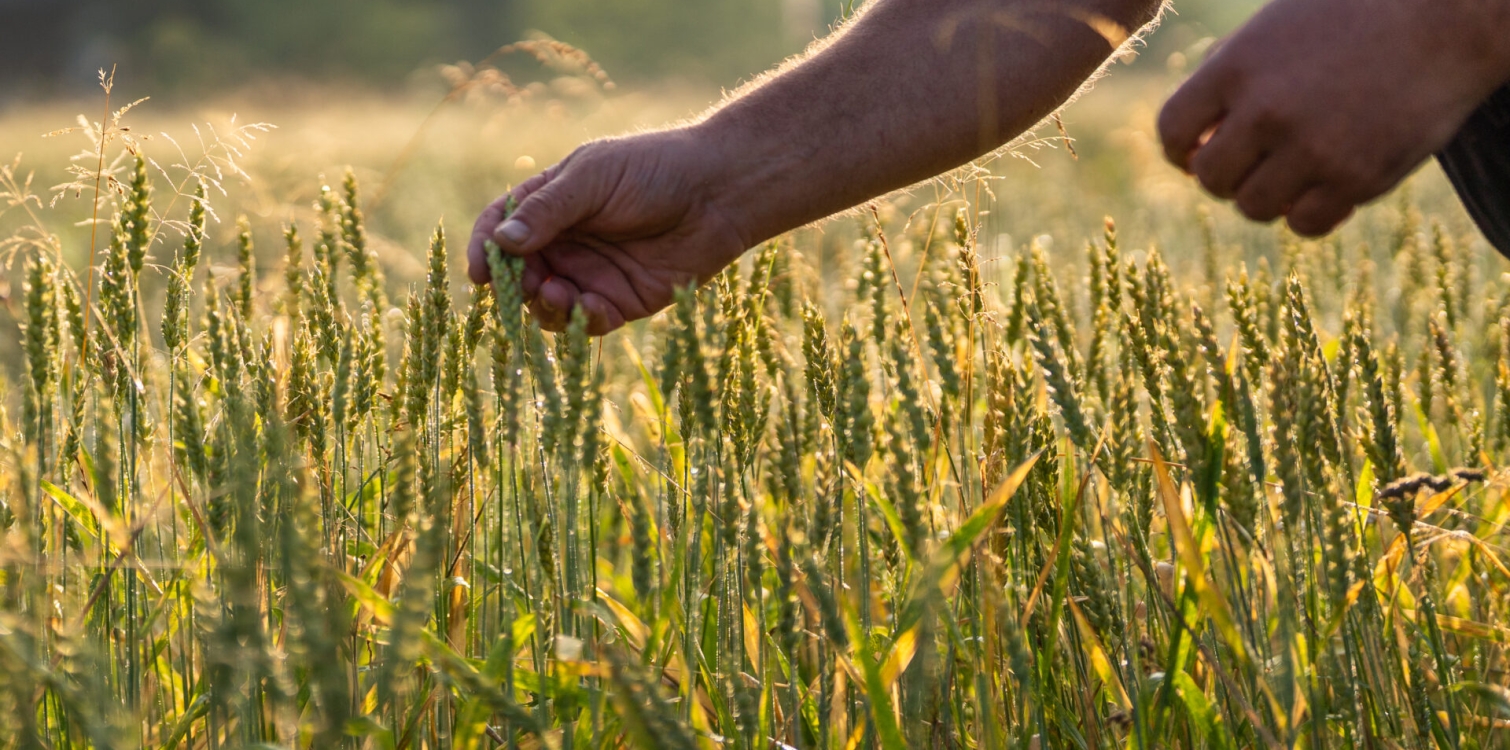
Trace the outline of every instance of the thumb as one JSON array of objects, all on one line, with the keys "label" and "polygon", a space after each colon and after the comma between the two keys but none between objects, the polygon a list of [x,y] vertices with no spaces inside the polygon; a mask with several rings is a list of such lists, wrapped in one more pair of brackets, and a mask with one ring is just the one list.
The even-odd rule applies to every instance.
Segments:
[{"label": "thumb", "polygon": [[564,170],[561,174],[525,196],[514,211],[493,232],[494,239],[504,251],[517,255],[528,255],[538,252],[567,230],[596,213],[599,201],[589,187],[592,181],[585,179],[573,170]]}]

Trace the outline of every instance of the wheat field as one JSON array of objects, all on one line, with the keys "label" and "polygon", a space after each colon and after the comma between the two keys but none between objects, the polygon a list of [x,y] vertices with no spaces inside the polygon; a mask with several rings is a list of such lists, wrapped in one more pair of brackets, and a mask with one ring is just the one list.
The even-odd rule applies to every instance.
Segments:
[{"label": "wheat field", "polygon": [[[1002,178],[977,169],[771,243],[654,319],[603,339],[543,332],[521,310],[518,263],[492,253],[493,293],[457,282],[456,223],[413,218],[434,205],[388,197],[392,173],[373,167],[321,176],[251,155],[276,133],[257,123],[222,128],[190,148],[131,129],[121,107],[63,137],[86,145],[50,192],[18,162],[0,170],[10,293],[0,441],[0,746],[20,748],[609,748],[1510,747],[1506,459],[1510,445],[1510,283],[1428,174],[1321,242],[1241,225],[1154,177],[1113,177],[1117,200],[1060,180],[1069,158]],[[1136,163],[1137,130],[1092,127],[1087,143],[1121,140]],[[439,180],[420,158],[400,196]],[[527,169],[506,151],[500,171]]]}]

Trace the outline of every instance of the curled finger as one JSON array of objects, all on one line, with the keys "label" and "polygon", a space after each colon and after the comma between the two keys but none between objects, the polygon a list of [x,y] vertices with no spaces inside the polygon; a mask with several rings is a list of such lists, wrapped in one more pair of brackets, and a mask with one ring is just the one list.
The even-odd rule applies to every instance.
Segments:
[{"label": "curled finger", "polygon": [[1310,189],[1294,202],[1287,215],[1287,221],[1292,230],[1304,237],[1319,237],[1330,233],[1350,217],[1356,208],[1353,203],[1325,186],[1318,186]]}]

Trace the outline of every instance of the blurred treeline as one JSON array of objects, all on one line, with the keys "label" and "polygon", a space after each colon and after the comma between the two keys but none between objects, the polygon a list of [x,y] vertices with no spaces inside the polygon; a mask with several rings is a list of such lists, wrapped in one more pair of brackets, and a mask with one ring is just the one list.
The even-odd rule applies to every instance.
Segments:
[{"label": "blurred treeline", "polygon": [[[387,87],[432,64],[480,59],[501,45],[541,32],[586,49],[619,81],[671,80],[704,85],[731,85],[798,51],[838,20],[855,0],[0,0],[0,97],[64,95],[92,87],[95,69],[119,65],[123,78],[155,96],[192,96],[268,80],[301,80]],[[1249,13],[1259,0],[1175,0],[1178,14],[1154,42],[1155,53],[1225,30]]]}]

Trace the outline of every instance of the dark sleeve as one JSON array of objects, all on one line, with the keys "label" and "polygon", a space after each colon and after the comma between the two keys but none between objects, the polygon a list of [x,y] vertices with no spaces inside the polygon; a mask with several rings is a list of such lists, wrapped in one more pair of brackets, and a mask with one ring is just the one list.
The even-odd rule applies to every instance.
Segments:
[{"label": "dark sleeve", "polygon": [[1469,213],[1489,241],[1506,257],[1510,257],[1510,83],[1490,97],[1470,118],[1456,136],[1437,156],[1439,161]]}]

